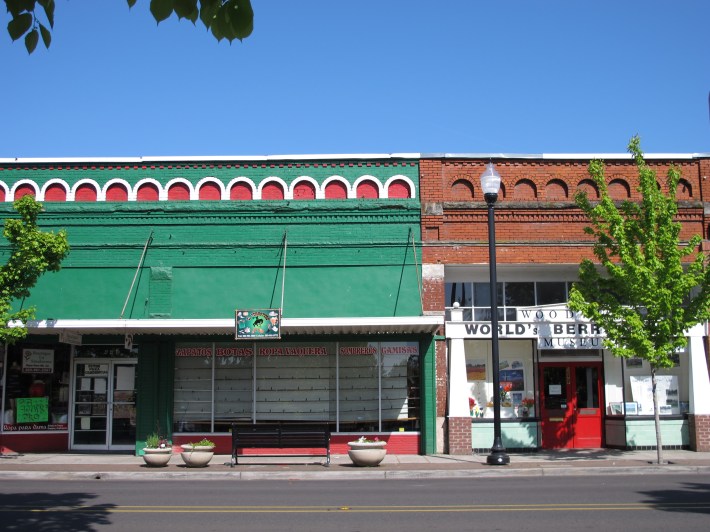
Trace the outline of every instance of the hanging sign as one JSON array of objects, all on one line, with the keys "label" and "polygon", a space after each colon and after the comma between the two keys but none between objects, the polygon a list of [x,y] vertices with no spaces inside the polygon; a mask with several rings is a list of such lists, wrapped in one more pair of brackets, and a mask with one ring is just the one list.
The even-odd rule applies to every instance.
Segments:
[{"label": "hanging sign", "polygon": [[236,330],[235,339],[281,339],[281,317],[280,309],[250,309],[248,310],[236,310],[235,313]]},{"label": "hanging sign", "polygon": [[68,344],[73,345],[82,346],[82,335],[76,332],[72,331],[59,331],[59,342]]}]

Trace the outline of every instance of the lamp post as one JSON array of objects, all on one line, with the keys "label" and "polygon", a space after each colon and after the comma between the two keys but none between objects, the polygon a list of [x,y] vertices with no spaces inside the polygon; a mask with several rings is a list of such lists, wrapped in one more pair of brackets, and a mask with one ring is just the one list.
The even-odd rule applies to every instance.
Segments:
[{"label": "lamp post", "polygon": [[502,443],[501,432],[500,375],[499,357],[497,288],[495,244],[495,224],[494,205],[497,200],[501,179],[493,164],[488,163],[481,177],[481,184],[488,210],[489,256],[490,287],[491,327],[492,354],[494,425],[494,436],[493,445],[487,460],[487,465],[509,465],[510,459]]}]

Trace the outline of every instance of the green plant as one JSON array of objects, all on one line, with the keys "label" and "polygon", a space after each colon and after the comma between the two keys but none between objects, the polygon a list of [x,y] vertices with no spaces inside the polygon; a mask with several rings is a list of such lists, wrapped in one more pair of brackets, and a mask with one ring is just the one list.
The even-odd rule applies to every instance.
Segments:
[{"label": "green plant", "polygon": [[166,448],[170,448],[171,446],[167,439],[160,436],[157,432],[153,432],[146,437],[146,443],[145,447],[151,449]]},{"label": "green plant", "polygon": [[204,437],[201,441],[197,442],[192,442],[185,444],[182,445],[183,448],[190,448],[194,449],[196,447],[216,447],[215,443],[210,440]]}]

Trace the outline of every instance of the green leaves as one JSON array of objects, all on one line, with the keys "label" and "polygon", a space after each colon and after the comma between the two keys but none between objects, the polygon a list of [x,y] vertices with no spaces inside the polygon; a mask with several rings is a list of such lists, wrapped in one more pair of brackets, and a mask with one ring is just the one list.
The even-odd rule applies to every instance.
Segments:
[{"label": "green leaves", "polygon": [[67,235],[63,230],[57,233],[41,231],[37,225],[37,219],[43,207],[29,194],[13,202],[19,218],[6,218],[3,229],[3,235],[9,244],[10,254],[6,264],[0,267],[0,342],[13,342],[26,336],[26,327],[8,328],[8,323],[14,320],[25,322],[34,317],[34,309],[28,309],[12,312],[13,301],[29,296],[30,290],[46,271],[59,271],[62,261],[69,251]]},{"label": "green leaves", "polygon": [[677,220],[678,209],[675,193],[681,173],[673,167],[668,172],[665,194],[659,189],[656,173],[645,164],[638,137],[634,137],[627,146],[638,168],[640,201],[615,203],[609,196],[602,161],[592,161],[588,171],[601,193],[600,201],[592,203],[584,193],[575,197],[578,206],[586,215],[590,224],[584,231],[595,237],[594,254],[604,273],[590,261],[582,261],[579,272],[579,280],[571,290],[569,307],[580,312],[603,328],[607,334],[606,346],[617,356],[635,356],[648,360],[654,369],[672,365],[672,354],[686,343],[684,331],[710,317],[710,274],[705,267],[705,256],[699,250],[700,236],[696,235],[687,242],[680,241],[681,224]]},{"label": "green leaves", "polygon": [[[199,19],[218,41],[226,38],[230,43],[235,39],[242,40],[253,33],[253,23],[254,15],[250,0],[150,0],[149,10],[158,24],[169,18],[173,13],[180,19],[187,19],[194,24]],[[6,28],[12,40],[16,41],[24,36],[25,47],[30,54],[34,52],[41,38],[45,48],[49,48],[52,41],[51,31],[54,27],[55,0],[4,0],[11,19]],[[128,7],[132,8],[138,0],[126,0]],[[39,12],[37,6],[43,8]]]},{"label": "green leaves", "polygon": [[12,17],[7,27],[9,35],[14,42],[24,36],[25,47],[30,55],[35,50],[38,43],[40,35],[46,48],[51,44],[51,33],[47,26],[41,22],[37,14],[37,4],[41,7],[46,21],[50,28],[53,28],[54,22],[55,0],[5,0],[7,11]]}]

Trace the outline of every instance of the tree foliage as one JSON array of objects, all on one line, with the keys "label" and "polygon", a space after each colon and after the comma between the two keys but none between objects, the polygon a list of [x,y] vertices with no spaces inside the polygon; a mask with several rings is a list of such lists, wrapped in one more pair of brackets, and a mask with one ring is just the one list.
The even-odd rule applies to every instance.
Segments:
[{"label": "tree foliage", "polygon": [[[195,24],[199,19],[218,41],[226,38],[230,43],[235,39],[243,40],[253,32],[253,11],[250,0],[150,0],[150,12],[158,23],[167,19],[174,14],[180,19],[186,19]],[[54,26],[55,0],[4,0],[11,19],[7,26],[8,32],[14,42],[24,36],[25,46],[30,54],[35,50],[40,38],[46,48],[50,47]],[[136,4],[138,0],[126,0],[129,8]]]},{"label": "tree foliage", "polygon": [[647,359],[651,367],[659,461],[662,462],[659,418],[656,391],[656,370],[673,366],[673,354],[688,344],[684,333],[693,326],[710,319],[710,270],[705,267],[705,255],[698,249],[702,239],[698,234],[685,243],[680,240],[681,225],[676,219],[678,208],[675,194],[681,174],[677,168],[670,168],[666,178],[667,194],[661,190],[655,172],[645,164],[638,137],[633,137],[627,147],[635,161],[639,177],[640,202],[625,200],[618,204],[609,197],[603,163],[597,160],[590,162],[589,173],[600,191],[600,201],[592,203],[583,191],[575,196],[576,204],[587,216],[591,225],[584,230],[596,239],[593,252],[602,269],[586,258],[580,265],[579,276],[570,293],[569,307],[601,326],[606,332],[605,346],[616,356]]},{"label": "tree foliage", "polygon": [[3,234],[9,245],[10,254],[6,264],[0,267],[0,341],[12,343],[26,336],[28,330],[24,327],[9,327],[9,323],[16,320],[25,323],[34,317],[36,308],[32,307],[13,311],[12,306],[13,302],[28,297],[31,289],[35,286],[40,276],[48,271],[53,272],[60,270],[61,262],[70,250],[66,233],[63,229],[57,233],[41,231],[37,225],[37,219],[43,207],[30,195],[26,195],[14,202],[14,207],[20,218],[9,218],[5,220]]}]

